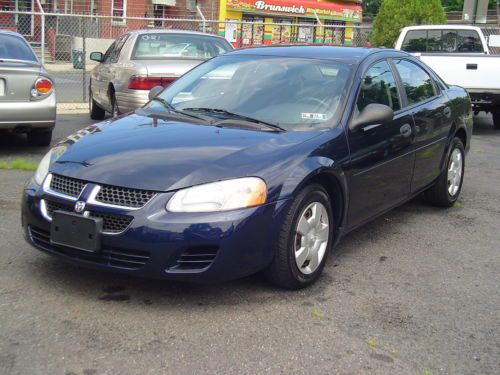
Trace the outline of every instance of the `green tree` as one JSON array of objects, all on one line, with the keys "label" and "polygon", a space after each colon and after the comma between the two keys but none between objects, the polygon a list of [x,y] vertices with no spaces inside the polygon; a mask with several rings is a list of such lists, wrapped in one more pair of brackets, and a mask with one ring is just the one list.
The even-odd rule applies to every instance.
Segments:
[{"label": "green tree", "polygon": [[382,0],[364,0],[362,4],[363,14],[363,15],[368,16],[372,16],[376,15],[382,2]]},{"label": "green tree", "polygon": [[440,0],[383,0],[378,13],[373,24],[373,44],[379,46],[393,47],[401,28],[412,25],[431,24],[442,24],[446,23],[446,17]]}]

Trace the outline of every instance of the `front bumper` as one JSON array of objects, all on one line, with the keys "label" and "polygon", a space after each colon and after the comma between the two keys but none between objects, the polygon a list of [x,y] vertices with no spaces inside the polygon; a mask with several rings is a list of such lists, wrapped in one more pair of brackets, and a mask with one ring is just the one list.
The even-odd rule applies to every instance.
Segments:
[{"label": "front bumper", "polygon": [[[217,282],[238,278],[255,273],[269,265],[273,256],[273,248],[288,201],[285,200],[267,204],[259,207],[220,213],[196,214],[178,214],[167,212],[164,206],[173,193],[160,193],[142,208],[126,214],[134,216],[131,223],[124,232],[117,234],[102,234],[102,251],[95,253],[89,253],[69,248],[50,245],[50,223],[42,213],[41,201],[48,198],[35,183],[29,182],[24,191],[22,202],[22,221],[26,239],[31,245],[51,255],[93,268],[108,270],[144,277],[194,282]],[[90,208],[104,212],[121,212],[115,208],[101,207]]]},{"label": "front bumper", "polygon": [[56,119],[56,96],[54,92],[46,98],[40,100],[20,102],[6,101],[0,101],[0,113],[2,114],[0,117],[0,129],[46,129],[54,127]]}]

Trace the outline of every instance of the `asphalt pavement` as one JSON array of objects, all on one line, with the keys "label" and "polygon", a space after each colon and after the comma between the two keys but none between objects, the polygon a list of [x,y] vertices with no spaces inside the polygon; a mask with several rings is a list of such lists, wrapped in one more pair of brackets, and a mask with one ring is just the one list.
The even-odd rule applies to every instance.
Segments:
[{"label": "asphalt pavement", "polygon": [[[465,182],[459,204],[449,209],[438,209],[416,199],[386,214],[345,237],[330,257],[320,281],[310,288],[296,292],[275,289],[256,276],[218,285],[197,285],[147,280],[80,268],[43,254],[27,245],[21,234],[19,205],[23,184],[31,172],[0,170],[0,370],[1,374],[177,374],[416,374],[420,375],[451,374],[500,374],[500,132],[492,128],[490,116],[476,118],[471,150],[466,160]],[[0,140],[0,159],[16,157],[41,158],[46,149],[27,148],[24,138],[18,135],[1,135]],[[56,140],[91,122],[86,115],[76,116],[59,116],[55,134]]]}]

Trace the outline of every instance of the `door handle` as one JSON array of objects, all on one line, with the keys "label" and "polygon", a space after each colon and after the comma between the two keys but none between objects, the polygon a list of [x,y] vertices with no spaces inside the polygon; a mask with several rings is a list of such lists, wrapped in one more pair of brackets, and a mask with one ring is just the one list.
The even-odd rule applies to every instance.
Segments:
[{"label": "door handle", "polygon": [[449,107],[445,107],[443,111],[443,113],[447,118],[451,117],[451,109]]},{"label": "door handle", "polygon": [[412,133],[412,129],[410,124],[406,123],[400,127],[400,132],[403,137],[409,137]]}]

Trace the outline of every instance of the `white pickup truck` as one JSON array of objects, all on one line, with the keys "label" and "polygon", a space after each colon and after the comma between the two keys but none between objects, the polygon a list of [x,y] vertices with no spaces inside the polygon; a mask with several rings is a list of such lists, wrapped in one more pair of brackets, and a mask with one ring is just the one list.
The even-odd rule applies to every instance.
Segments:
[{"label": "white pickup truck", "polygon": [[480,28],[471,26],[459,25],[423,25],[403,28],[396,43],[395,48],[410,53],[423,61],[430,67],[448,84],[460,86],[467,89],[471,98],[475,115],[480,111],[492,112],[495,128],[500,129],[500,56],[490,55],[487,41]]}]

